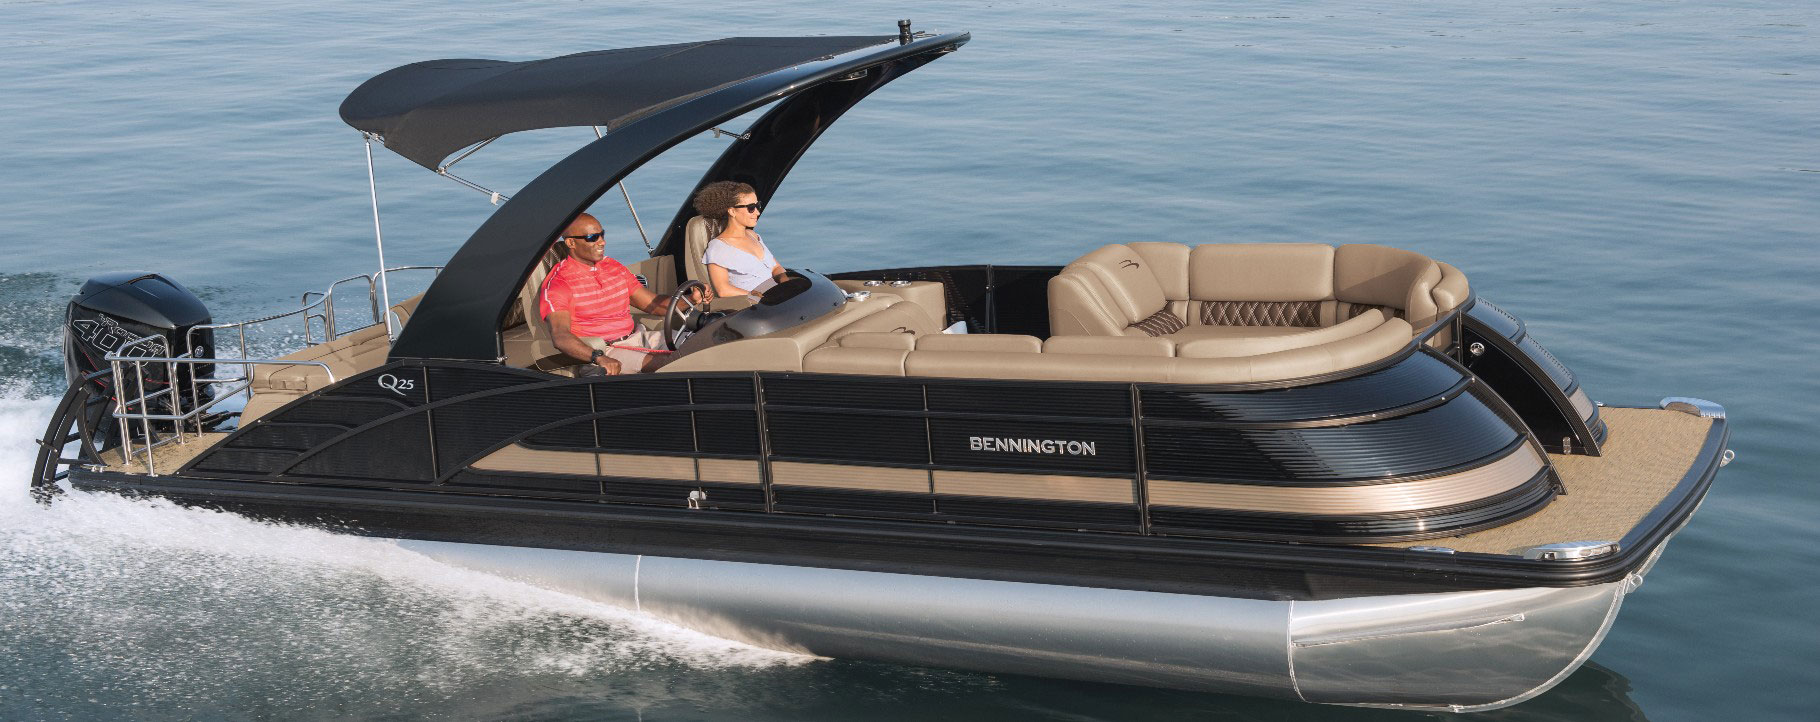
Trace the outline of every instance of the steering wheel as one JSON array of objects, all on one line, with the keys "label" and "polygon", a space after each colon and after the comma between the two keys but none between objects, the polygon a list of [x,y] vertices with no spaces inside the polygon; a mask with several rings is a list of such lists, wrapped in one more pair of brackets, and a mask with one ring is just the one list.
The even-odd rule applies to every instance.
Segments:
[{"label": "steering wheel", "polygon": [[699,280],[689,280],[679,286],[670,296],[670,303],[663,316],[662,334],[667,350],[676,351],[688,334],[698,329],[704,303],[699,304],[690,298],[691,292],[698,288],[703,290],[705,298],[707,285]]}]

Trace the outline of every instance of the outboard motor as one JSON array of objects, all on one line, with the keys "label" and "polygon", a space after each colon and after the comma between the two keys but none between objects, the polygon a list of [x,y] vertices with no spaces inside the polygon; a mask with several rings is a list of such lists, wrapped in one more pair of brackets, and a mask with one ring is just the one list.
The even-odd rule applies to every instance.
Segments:
[{"label": "outboard motor", "polygon": [[[212,358],[214,349],[213,328],[189,335],[195,325],[211,323],[208,308],[184,286],[157,273],[119,272],[90,278],[67,306],[63,345],[66,376],[72,385],[94,371],[111,368],[105,357],[110,354],[147,358],[170,357],[193,349],[195,357]],[[176,364],[175,392],[185,410],[193,408],[192,398],[207,402],[210,389],[195,389],[195,379],[213,377],[213,365]],[[104,375],[92,381],[90,390],[114,400],[123,392],[128,400],[139,398],[139,383],[130,364],[121,366],[122,379]],[[144,392],[148,397],[173,385],[167,363],[146,363],[144,369]],[[106,411],[113,409],[111,403],[90,420],[98,444],[111,446],[119,442]],[[166,394],[146,405],[149,413],[172,414],[172,394]],[[129,346],[132,341],[151,335],[159,339]]]}]

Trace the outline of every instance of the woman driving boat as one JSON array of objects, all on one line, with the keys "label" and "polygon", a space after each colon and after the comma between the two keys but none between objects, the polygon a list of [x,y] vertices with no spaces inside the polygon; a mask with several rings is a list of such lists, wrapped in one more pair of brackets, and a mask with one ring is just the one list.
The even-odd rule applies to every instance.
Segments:
[{"label": "woman driving boat", "polygon": [[758,293],[784,280],[785,272],[754,229],[762,209],[754,188],[745,182],[721,181],[707,185],[696,195],[693,204],[697,212],[708,221],[712,237],[702,258],[716,296],[726,297]]}]

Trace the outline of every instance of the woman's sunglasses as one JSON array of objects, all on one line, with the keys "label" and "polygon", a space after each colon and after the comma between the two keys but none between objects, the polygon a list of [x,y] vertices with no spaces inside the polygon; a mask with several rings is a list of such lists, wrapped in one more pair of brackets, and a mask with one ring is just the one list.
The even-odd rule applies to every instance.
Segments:
[{"label": "woman's sunglasses", "polygon": [[753,212],[762,212],[762,205],[758,203],[752,203],[748,204],[731,206],[730,209],[741,209]]}]

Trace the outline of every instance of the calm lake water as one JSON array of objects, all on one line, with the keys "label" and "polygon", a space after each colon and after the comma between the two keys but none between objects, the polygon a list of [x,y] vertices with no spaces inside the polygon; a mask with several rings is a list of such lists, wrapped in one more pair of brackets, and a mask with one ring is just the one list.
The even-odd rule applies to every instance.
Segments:
[{"label": "calm lake water", "polygon": [[[1738,458],[1623,612],[1591,663],[1545,696],[1479,719],[1814,719],[1820,715],[1820,553],[1815,406],[1820,400],[1820,10],[1807,3],[1218,3],[847,3],[820,8],[726,0],[691,8],[621,3],[148,3],[0,0],[0,548],[0,719],[1076,719],[1416,720],[1424,715],[796,657],[699,635],[633,613],[439,565],[386,543],[105,496],[73,495],[47,510],[24,499],[30,455],[63,382],[56,349],[61,308],[83,278],[110,270],[162,270],[197,290],[221,320],[292,308],[301,292],[374,267],[360,137],[335,115],[341,97],[369,75],[435,57],[533,58],[591,49],[749,35],[892,33],[905,14],[922,30],[972,30],[972,44],[884,89],[834,126],[769,202],[762,230],[785,263],[826,271],[936,263],[1060,263],[1103,243],[1146,240],[1375,242],[1411,248],[1464,268],[1481,294],[1514,312],[1607,403],[1649,404],[1666,395],[1700,395],[1728,406]],[[377,166],[390,263],[441,264],[492,209],[485,199],[386,152]],[[508,193],[592,136],[584,128],[509,137],[464,163],[465,176]],[[725,140],[691,139],[627,181],[648,227],[664,223]],[[598,207],[618,258],[642,255],[625,206],[611,194]],[[278,334],[256,342],[274,354],[299,340]]]}]

